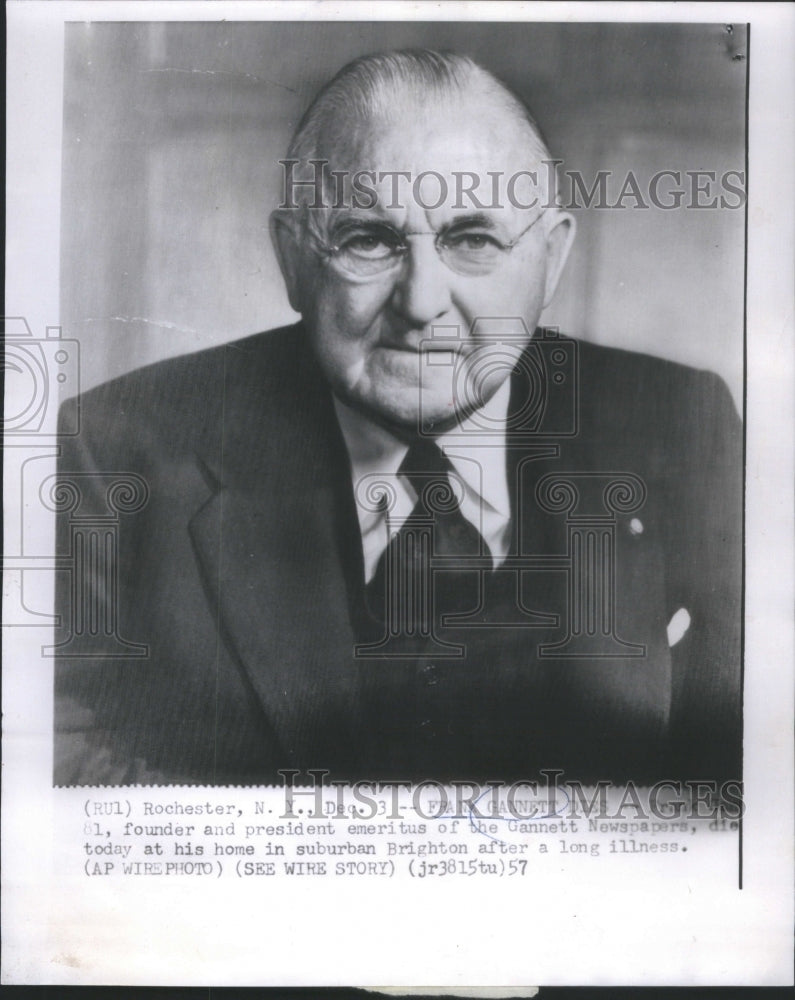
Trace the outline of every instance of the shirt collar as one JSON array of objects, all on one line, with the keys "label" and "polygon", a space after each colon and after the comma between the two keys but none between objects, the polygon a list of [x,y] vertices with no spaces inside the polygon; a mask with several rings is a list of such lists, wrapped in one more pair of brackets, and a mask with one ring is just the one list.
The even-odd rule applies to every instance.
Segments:
[{"label": "shirt collar", "polygon": [[450,460],[458,473],[477,494],[498,513],[508,520],[511,511],[506,469],[506,453],[505,430],[510,399],[510,379],[506,378],[495,394],[488,400],[486,404],[455,427],[438,438],[437,443]]}]

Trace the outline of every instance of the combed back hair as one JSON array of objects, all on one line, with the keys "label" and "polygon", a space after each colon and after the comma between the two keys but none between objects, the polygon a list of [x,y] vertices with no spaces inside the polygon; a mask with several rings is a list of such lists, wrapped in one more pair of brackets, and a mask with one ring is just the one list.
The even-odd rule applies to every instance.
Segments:
[{"label": "combed back hair", "polygon": [[467,56],[424,49],[406,49],[364,56],[349,63],[319,92],[299,123],[289,148],[288,157],[303,163],[329,155],[341,143],[355,143],[374,120],[388,122],[398,120],[406,108],[429,105],[436,101],[465,100],[468,91],[475,89],[483,96],[492,99],[528,130],[528,159],[539,161],[551,159],[545,140],[529,108],[515,93],[490,72]]}]

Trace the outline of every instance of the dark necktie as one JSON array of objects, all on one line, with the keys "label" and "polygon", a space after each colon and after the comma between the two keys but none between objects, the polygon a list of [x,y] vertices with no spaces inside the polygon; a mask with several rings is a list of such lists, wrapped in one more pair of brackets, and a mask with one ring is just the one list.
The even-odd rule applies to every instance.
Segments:
[{"label": "dark necktie", "polygon": [[366,588],[368,606],[372,615],[380,621],[386,621],[390,631],[420,637],[439,626],[442,615],[464,610],[473,597],[472,589],[477,579],[476,575],[458,566],[456,558],[463,559],[489,554],[481,534],[461,513],[459,501],[463,487],[450,462],[438,446],[431,439],[418,439],[411,446],[397,472],[410,482],[418,498],[412,513],[391,540],[380,559],[373,578]]}]

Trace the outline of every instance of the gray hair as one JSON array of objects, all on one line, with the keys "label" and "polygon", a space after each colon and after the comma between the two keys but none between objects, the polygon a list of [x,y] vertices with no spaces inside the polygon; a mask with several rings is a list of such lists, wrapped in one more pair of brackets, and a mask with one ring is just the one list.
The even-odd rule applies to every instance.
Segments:
[{"label": "gray hair", "polygon": [[551,160],[547,145],[539,127],[525,102],[492,73],[467,56],[424,49],[406,49],[364,56],[347,63],[317,95],[299,123],[289,148],[288,158],[307,163],[341,140],[353,141],[372,119],[391,121],[413,100],[426,104],[433,99],[448,99],[462,95],[467,88],[475,84],[485,96],[491,97],[528,131],[533,158],[540,161]]}]

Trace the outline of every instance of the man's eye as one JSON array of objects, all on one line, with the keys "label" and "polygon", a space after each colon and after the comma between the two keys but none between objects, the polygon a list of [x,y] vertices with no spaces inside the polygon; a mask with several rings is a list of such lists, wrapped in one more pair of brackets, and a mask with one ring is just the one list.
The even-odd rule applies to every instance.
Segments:
[{"label": "man's eye", "polygon": [[467,252],[490,251],[499,248],[499,245],[495,239],[484,233],[469,232],[448,235],[444,240],[445,244],[451,249]]},{"label": "man's eye", "polygon": [[349,253],[363,257],[385,257],[394,252],[394,241],[385,235],[369,233],[355,233],[347,236],[340,240],[338,245],[340,250]]}]

